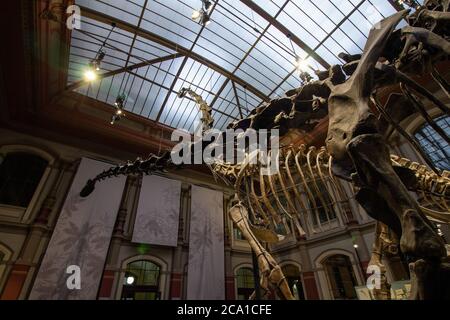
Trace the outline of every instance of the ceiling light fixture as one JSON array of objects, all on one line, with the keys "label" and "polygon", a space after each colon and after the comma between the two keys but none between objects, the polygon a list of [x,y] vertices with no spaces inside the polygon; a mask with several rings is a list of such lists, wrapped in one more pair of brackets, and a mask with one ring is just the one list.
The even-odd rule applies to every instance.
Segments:
[{"label": "ceiling light fixture", "polygon": [[203,3],[205,10],[206,10],[208,11],[211,7],[212,5],[211,1],[205,0],[203,2]]},{"label": "ceiling light fixture", "polygon": [[310,68],[308,61],[305,59],[300,58],[302,57],[297,56],[295,59],[295,60],[294,64],[298,71],[303,72],[307,72]]},{"label": "ceiling light fixture", "polygon": [[85,81],[90,82],[95,81],[97,79],[97,75],[94,69],[88,68],[84,73],[84,77]]},{"label": "ceiling light fixture", "polygon": [[295,59],[293,63],[296,69],[299,73],[300,78],[303,84],[307,83],[313,80],[313,78],[308,71],[314,69],[309,65],[308,58],[304,59],[302,58],[297,54],[291,38],[291,34],[288,34],[287,36],[290,42],[294,56]]},{"label": "ceiling light fixture", "polygon": [[415,0],[397,0],[397,3],[402,6],[406,5],[412,8],[416,8],[418,11],[421,7],[420,3],[419,3]]},{"label": "ceiling light fixture", "polygon": [[202,23],[205,27],[206,26],[211,23],[211,21],[209,15],[205,14],[202,17]]},{"label": "ceiling light fixture", "polygon": [[120,121],[120,117],[116,115],[113,115],[111,119],[111,120],[110,124],[113,125],[114,125],[116,121]]},{"label": "ceiling light fixture", "polygon": [[191,19],[196,22],[204,26],[207,26],[211,21],[210,16],[212,5],[211,1],[207,0],[202,0],[202,8],[197,10],[194,10],[191,16]]},{"label": "ceiling light fixture", "polygon": [[117,122],[120,121],[123,116],[125,116],[124,109],[124,105],[126,98],[125,94],[122,94],[118,95],[114,104],[114,105],[116,109],[115,114],[112,116],[110,124],[113,125]]},{"label": "ceiling light fixture", "polygon": [[201,14],[202,14],[200,10],[194,10],[191,17],[192,20],[196,20],[200,18]]},{"label": "ceiling light fixture", "polygon": [[85,81],[90,82],[95,81],[97,78],[97,71],[101,70],[100,69],[100,62],[95,59],[94,59],[90,61],[88,65],[88,69],[84,72],[84,77]]},{"label": "ceiling light fixture", "polygon": [[296,68],[299,72],[299,76],[304,85],[306,83],[307,83],[313,80],[313,78],[308,71],[310,69],[312,69],[307,60],[305,59],[303,59],[297,56],[295,60],[294,64]]},{"label": "ceiling light fixture", "polygon": [[84,74],[84,77],[86,81],[91,82],[96,80],[97,78],[97,72],[100,71],[101,63],[106,55],[106,52],[101,48],[100,48],[96,55],[96,57],[89,62],[88,67],[88,68]]},{"label": "ceiling light fixture", "polygon": [[97,78],[97,73],[100,71],[101,67],[101,63],[104,59],[106,55],[104,48],[113,31],[117,24],[113,23],[111,25],[111,30],[110,30],[108,35],[103,42],[96,54],[94,58],[90,61],[88,65],[88,69],[84,72],[84,77],[85,81],[90,82],[95,81]]}]

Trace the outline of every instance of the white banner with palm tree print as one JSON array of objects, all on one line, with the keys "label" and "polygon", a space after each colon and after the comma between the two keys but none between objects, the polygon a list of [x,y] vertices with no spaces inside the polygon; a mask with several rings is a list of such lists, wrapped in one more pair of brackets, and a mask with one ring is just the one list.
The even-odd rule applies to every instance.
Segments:
[{"label": "white banner with palm tree print", "polygon": [[181,181],[173,180],[158,176],[153,175],[151,176],[145,176],[142,181],[138,207],[132,238],[132,242],[177,247],[180,205],[181,187]]},{"label": "white banner with palm tree print", "polygon": [[187,292],[187,299],[192,300],[225,300],[224,251],[223,201],[223,193],[216,191],[196,186],[192,186],[190,230],[189,241],[189,254]]},{"label": "white banner with palm tree print", "polygon": [[79,194],[88,179],[92,178],[112,165],[91,159],[83,158],[79,166],[71,187],[59,217],[32,289],[29,299],[62,300],[91,300],[96,299],[112,234],[124,188],[126,177],[117,177],[97,183],[95,190],[88,198],[82,198]]}]

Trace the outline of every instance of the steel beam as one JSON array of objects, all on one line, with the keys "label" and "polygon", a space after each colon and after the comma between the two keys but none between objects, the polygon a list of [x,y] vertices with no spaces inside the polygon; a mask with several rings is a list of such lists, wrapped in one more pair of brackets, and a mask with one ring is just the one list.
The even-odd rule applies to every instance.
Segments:
[{"label": "steel beam", "polygon": [[107,24],[115,23],[118,28],[133,34],[135,33],[142,38],[149,40],[164,46],[177,52],[183,56],[190,58],[207,66],[213,70],[219,73],[241,85],[246,86],[248,90],[260,98],[266,101],[271,100],[266,95],[259,90],[215,63],[204,57],[184,47],[150,31],[139,28],[129,23],[116,18],[80,5],[80,7],[82,16]]},{"label": "steel beam", "polygon": [[239,0],[267,21],[285,35],[290,37],[291,40],[295,43],[310,56],[312,57],[326,69],[330,68],[330,65],[310,47],[280,22],[259,6],[255,2],[251,0]]},{"label": "steel beam", "polygon": [[[182,54],[177,53],[168,56],[160,57],[153,59],[144,61],[130,66],[121,68],[97,75],[97,79],[102,79],[116,75],[125,72],[129,72],[136,69],[150,65],[160,63],[165,61],[170,60],[183,56]],[[75,82],[65,88],[67,89],[65,90],[72,91],[88,83],[88,82],[84,80],[79,81]]]},{"label": "steel beam", "polygon": [[244,118],[238,94],[235,83],[233,82],[232,81],[232,85],[235,97],[239,112],[241,119],[243,119]]}]

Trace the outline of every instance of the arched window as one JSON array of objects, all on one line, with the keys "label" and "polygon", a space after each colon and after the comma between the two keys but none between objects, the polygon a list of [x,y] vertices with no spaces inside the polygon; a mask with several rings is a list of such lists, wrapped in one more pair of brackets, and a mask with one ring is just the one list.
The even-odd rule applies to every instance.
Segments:
[{"label": "arched window", "polygon": [[0,281],[3,274],[4,268],[4,262],[6,261],[5,256],[6,256],[5,252],[0,251]]},{"label": "arched window", "polygon": [[356,293],[354,288],[357,284],[355,276],[351,262],[349,257],[345,255],[338,254],[328,257],[323,263],[331,285],[332,292],[334,299],[356,299]]},{"label": "arched window", "polygon": [[297,300],[305,300],[304,292],[300,272],[298,267],[294,265],[286,265],[282,267],[282,269],[283,273],[286,278],[287,281],[292,293]]},{"label": "arched window", "polygon": [[[415,136],[422,148],[425,154],[427,154],[432,163],[439,169],[444,170],[450,171],[450,146],[430,125],[426,124],[420,128],[416,131]],[[435,119],[436,124],[450,137],[450,116],[446,115]]]},{"label": "arched window", "polygon": [[125,273],[123,281],[123,286],[121,300],[160,300],[160,294],[159,288],[160,278],[160,266],[148,260],[138,260],[128,264]]},{"label": "arched window", "polygon": [[7,205],[21,207],[27,207],[29,204],[42,177],[48,164],[48,161],[36,155],[20,152],[15,152],[13,153],[8,153],[4,158],[0,158],[0,203]]},{"label": "arched window", "polygon": [[4,273],[6,269],[7,263],[11,258],[12,254],[12,251],[4,245],[1,242],[0,245],[0,286],[1,286]]},{"label": "arched window", "polygon": [[245,240],[245,238],[242,233],[237,227],[233,226],[233,235],[235,240],[243,240],[241,241]]},{"label": "arched window", "polygon": [[[327,188],[321,181],[317,180],[316,184],[320,193],[320,197],[317,193],[316,189],[312,187],[311,188],[314,192],[314,200],[316,204],[319,218],[321,224],[329,222],[336,219],[336,214],[332,205],[333,201],[331,197]],[[317,216],[313,213],[313,223],[315,226],[318,224],[317,220]],[[321,202],[324,201],[325,205],[326,206]]]},{"label": "arched window", "polygon": [[255,285],[253,271],[251,268],[245,267],[241,267],[243,268],[238,269],[236,273],[237,300],[249,300],[250,296],[251,296],[255,289]]}]

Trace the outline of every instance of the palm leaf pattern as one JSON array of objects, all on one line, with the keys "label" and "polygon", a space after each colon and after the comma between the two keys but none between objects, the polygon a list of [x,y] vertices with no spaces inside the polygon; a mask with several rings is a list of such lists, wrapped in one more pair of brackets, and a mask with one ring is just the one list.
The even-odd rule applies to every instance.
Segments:
[{"label": "palm leaf pattern", "polygon": [[[81,198],[79,192],[71,192],[62,210],[50,242],[46,253],[36,278],[30,298],[51,300],[62,299],[95,299],[101,276],[117,212],[110,212],[103,210],[95,197]],[[66,283],[68,276],[65,269],[72,264],[80,267],[81,273],[81,290],[68,290]]]},{"label": "palm leaf pattern", "polygon": [[224,257],[219,254],[224,252],[224,244],[222,198],[222,194],[220,193],[196,187],[193,191],[191,211],[190,233],[189,246],[189,253],[188,288],[191,284],[196,289],[188,289],[196,292],[196,299],[224,299],[224,278],[223,261]]},{"label": "palm leaf pattern", "polygon": [[[142,192],[152,192],[149,198],[140,199],[140,202],[133,232],[133,242],[158,245],[177,246],[179,218],[179,214],[181,190],[181,182],[159,177],[148,177],[144,183],[149,184],[142,189],[140,197],[147,196]],[[150,201],[157,199],[158,202]]]}]

